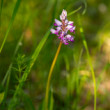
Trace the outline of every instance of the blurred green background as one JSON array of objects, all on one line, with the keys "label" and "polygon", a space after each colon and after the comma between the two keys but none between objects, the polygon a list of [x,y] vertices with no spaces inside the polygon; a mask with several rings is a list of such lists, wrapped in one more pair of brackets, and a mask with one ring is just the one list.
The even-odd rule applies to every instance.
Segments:
[{"label": "blurred green background", "polygon": [[[49,30],[55,18],[59,19],[59,16],[64,8],[69,13],[77,9],[81,6],[82,7],[79,11],[72,15],[68,17],[68,20],[74,21],[74,25],[76,26],[75,39],[74,43],[67,45],[62,45],[61,50],[56,63],[53,73],[51,81],[50,94],[50,110],[93,110],[94,96],[93,88],[93,83],[91,75],[90,67],[88,61],[85,49],[83,45],[82,39],[80,31],[79,17],[84,31],[84,35],[87,42],[92,62],[96,77],[97,87],[97,110],[110,110],[110,55],[110,0],[21,0],[20,5],[15,18],[10,29],[6,42],[0,55],[0,110],[8,110],[8,106],[12,98],[20,79],[23,75],[26,67],[31,60],[31,56],[42,39],[47,31]],[[42,110],[42,105],[45,95],[46,84],[50,67],[58,47],[59,41],[55,35],[50,34],[39,54],[26,80],[23,84],[22,88],[17,96],[16,103],[14,106],[14,110]],[[17,0],[5,0],[1,0],[0,3],[2,11],[0,11],[1,20],[0,23],[0,47],[8,28],[12,15]],[[13,61],[13,65],[11,68],[11,73],[8,87],[7,92],[7,96],[2,101],[2,93],[5,93],[7,84],[8,83],[2,84],[4,78],[9,67],[9,66]],[[17,44],[21,36],[23,36],[23,40],[19,42],[20,49],[19,47],[17,54],[13,57],[14,52]],[[4,2],[2,6],[2,1]]]}]

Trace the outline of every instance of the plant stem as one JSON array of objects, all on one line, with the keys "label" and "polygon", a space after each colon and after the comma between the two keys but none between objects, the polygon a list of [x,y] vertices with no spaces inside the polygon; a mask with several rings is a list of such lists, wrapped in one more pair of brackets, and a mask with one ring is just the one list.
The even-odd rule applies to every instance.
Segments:
[{"label": "plant stem", "polygon": [[56,54],[51,65],[50,71],[49,72],[47,84],[46,89],[45,102],[45,106],[46,110],[48,110],[48,96],[49,92],[50,82],[52,74],[52,72],[54,68],[57,58],[59,54],[61,48],[62,42],[60,42],[60,43],[57,50]]}]

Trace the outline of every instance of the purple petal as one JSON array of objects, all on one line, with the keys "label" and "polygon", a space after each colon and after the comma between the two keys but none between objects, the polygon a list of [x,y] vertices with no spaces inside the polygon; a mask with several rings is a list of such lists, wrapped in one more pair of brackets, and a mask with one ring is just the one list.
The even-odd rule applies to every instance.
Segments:
[{"label": "purple petal", "polygon": [[63,37],[61,41],[66,45],[68,44],[68,42],[67,38]]},{"label": "purple petal", "polygon": [[56,22],[55,24],[54,22],[54,26],[57,26]]}]

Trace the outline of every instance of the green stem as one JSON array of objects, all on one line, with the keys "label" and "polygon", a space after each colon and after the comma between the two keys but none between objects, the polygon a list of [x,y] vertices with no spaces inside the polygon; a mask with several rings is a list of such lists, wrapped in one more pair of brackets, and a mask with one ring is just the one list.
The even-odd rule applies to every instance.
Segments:
[{"label": "green stem", "polygon": [[83,41],[83,44],[86,50],[87,54],[88,61],[90,66],[91,74],[92,72],[92,77],[94,85],[94,110],[96,110],[96,105],[97,101],[96,100],[97,96],[96,83],[95,73],[93,67],[92,62],[90,56],[89,51],[86,40],[85,39],[84,32],[83,34],[83,29],[81,25],[80,16],[78,16],[79,21],[80,25],[80,30]]},{"label": "green stem", "polygon": [[52,74],[52,72],[54,68],[57,58],[59,54],[61,47],[62,43],[61,41],[59,45],[55,56],[50,69],[47,83],[46,89],[45,102],[46,105],[45,106],[46,110],[48,110],[48,96],[49,92],[50,82]]}]

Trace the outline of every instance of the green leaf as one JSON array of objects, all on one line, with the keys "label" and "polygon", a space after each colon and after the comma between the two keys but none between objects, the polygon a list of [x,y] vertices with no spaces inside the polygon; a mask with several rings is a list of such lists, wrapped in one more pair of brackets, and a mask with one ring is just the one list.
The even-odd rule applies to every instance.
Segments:
[{"label": "green leaf", "polygon": [[1,104],[4,98],[4,92],[0,93],[0,104]]},{"label": "green leaf", "polygon": [[3,41],[0,48],[0,54],[2,50],[8,36],[8,34],[11,28],[14,21],[16,15],[19,7],[20,5],[21,0],[17,0],[15,7],[13,12],[12,17],[11,19],[7,30]]}]

